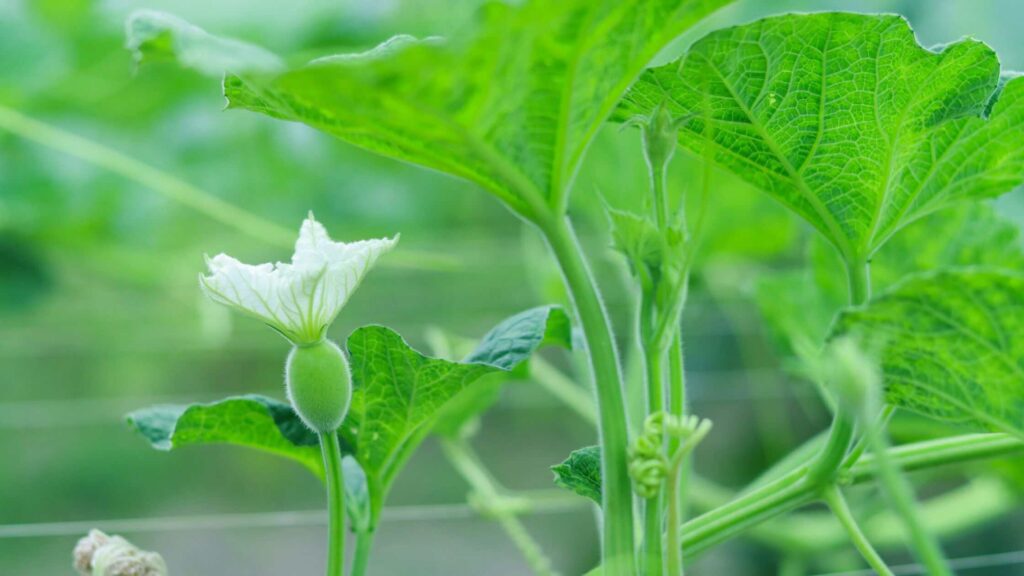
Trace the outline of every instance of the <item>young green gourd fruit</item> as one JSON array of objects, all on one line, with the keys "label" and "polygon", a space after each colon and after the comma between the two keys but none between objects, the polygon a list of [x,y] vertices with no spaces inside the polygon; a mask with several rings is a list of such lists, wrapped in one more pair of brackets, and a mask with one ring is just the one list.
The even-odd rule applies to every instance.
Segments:
[{"label": "young green gourd fruit", "polygon": [[326,339],[309,346],[294,346],[288,356],[285,369],[286,390],[290,402],[303,422],[311,429],[319,433],[329,433],[339,429],[348,411],[352,394],[352,381],[349,363],[344,353],[336,343]]}]

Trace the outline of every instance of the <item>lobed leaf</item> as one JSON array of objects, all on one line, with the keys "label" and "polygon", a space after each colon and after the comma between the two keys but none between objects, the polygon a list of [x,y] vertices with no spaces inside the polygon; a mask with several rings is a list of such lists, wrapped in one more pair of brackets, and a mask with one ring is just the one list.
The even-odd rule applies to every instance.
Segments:
[{"label": "lobed leaf", "polygon": [[1024,277],[1016,273],[975,269],[930,274],[912,278],[876,298],[867,306],[845,311],[838,317],[833,336],[856,331],[880,346],[887,402],[939,419],[997,430],[1024,438]]},{"label": "lobed leaf", "polygon": [[646,71],[625,97],[618,114],[623,119],[667,102],[674,115],[694,114],[680,132],[680,143],[700,153],[710,142],[715,161],[771,195],[810,223],[848,259],[870,258],[895,232],[916,219],[960,200],[998,196],[1024,180],[1024,79],[1001,77],[996,54],[982,42],[966,39],[931,50],[920,47],[908,23],[901,16],[823,13],[774,17],[714,32],[695,43],[680,61]]},{"label": "lobed leaf", "polygon": [[[518,314],[504,321],[490,331],[463,363],[425,356],[412,348],[395,332],[380,326],[358,328],[348,339],[348,348],[351,358],[355,388],[350,412],[343,427],[343,433],[356,447],[355,456],[371,479],[391,479],[423,436],[424,427],[432,425],[442,409],[472,384],[485,375],[514,370],[545,342],[566,343],[570,337],[569,320],[564,311],[556,307],[544,306]],[[468,402],[444,414],[446,427],[451,428],[490,405],[471,392]]]},{"label": "lobed leaf", "polygon": [[[479,25],[472,33],[450,40],[396,37],[367,52],[321,58],[304,67],[278,74],[227,76],[224,89],[231,107],[248,109],[283,119],[303,122],[365,149],[475,181],[520,213],[530,217],[552,208],[564,209],[565,198],[585,149],[626,89],[658,51],[686,29],[730,0],[653,0],[642,2],[620,2],[616,0],[567,0],[556,2],[534,0],[517,7],[493,2],[482,10]],[[161,32],[175,38],[181,27],[164,26]]]},{"label": "lobed leaf", "polygon": [[573,451],[566,460],[551,468],[555,475],[555,484],[590,499],[600,505],[602,500],[602,489],[600,455],[600,446],[590,446]]}]

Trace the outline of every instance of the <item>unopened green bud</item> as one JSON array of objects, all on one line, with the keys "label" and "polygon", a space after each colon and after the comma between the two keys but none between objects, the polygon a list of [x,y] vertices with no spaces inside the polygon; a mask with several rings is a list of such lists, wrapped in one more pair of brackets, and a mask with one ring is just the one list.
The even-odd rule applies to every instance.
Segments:
[{"label": "unopened green bud", "polygon": [[647,121],[647,125],[643,129],[643,139],[645,154],[650,164],[652,169],[663,169],[673,157],[678,142],[678,125],[673,119],[667,107],[663,103],[655,107]]},{"label": "unopened green bud", "polygon": [[293,348],[286,361],[286,387],[289,400],[304,423],[312,430],[319,433],[330,433],[338,430],[346,415],[351,401],[352,389],[351,372],[344,352],[334,343],[327,339],[310,346],[297,346]]}]

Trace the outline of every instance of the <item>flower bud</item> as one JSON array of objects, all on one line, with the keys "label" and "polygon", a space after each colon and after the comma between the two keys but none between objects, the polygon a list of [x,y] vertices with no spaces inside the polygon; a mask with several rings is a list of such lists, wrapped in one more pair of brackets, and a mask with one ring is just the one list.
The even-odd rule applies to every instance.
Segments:
[{"label": "flower bud", "polygon": [[108,543],[110,539],[106,534],[99,530],[94,529],[89,532],[87,536],[80,539],[73,550],[73,564],[75,568],[80,574],[88,576],[92,574],[92,560],[97,550]]},{"label": "flower bud", "polygon": [[312,430],[319,433],[331,433],[339,428],[348,410],[352,393],[351,373],[345,354],[336,344],[327,339],[312,346],[294,346],[286,361],[286,387],[289,400],[304,423]]},{"label": "flower bud", "polygon": [[74,565],[80,574],[87,576],[167,576],[167,567],[162,557],[157,553],[140,550],[125,539],[118,536],[111,537],[98,530],[92,530],[87,537],[80,540],[74,549]]}]

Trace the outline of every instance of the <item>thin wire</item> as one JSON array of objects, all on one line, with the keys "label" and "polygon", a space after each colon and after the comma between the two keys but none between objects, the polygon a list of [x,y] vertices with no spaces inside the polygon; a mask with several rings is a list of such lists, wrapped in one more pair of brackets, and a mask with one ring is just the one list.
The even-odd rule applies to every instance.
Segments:
[{"label": "thin wire", "polygon": [[[226,530],[260,528],[286,528],[323,526],[327,523],[326,511],[294,511],[184,516],[152,518],[118,519],[0,525],[0,539],[12,539],[81,536],[94,527],[110,532],[125,533],[139,533]],[[389,522],[416,522],[471,519],[480,517],[478,512],[468,504],[442,504],[438,505],[413,505],[384,508],[383,519]],[[575,512],[590,505],[583,499],[565,499],[557,500],[549,498],[537,502],[521,511],[522,515],[557,514]]]},{"label": "thin wire", "polygon": [[[1024,564],[1024,550],[1006,552],[950,559],[949,564],[953,569],[961,570],[1020,564]],[[901,576],[913,576],[927,574],[926,568],[918,564],[905,564],[890,567],[894,574]],[[876,576],[876,572],[872,570],[855,570],[857,571],[838,572],[816,575],[819,576]]]},{"label": "thin wire", "polygon": [[[220,398],[205,391],[191,395],[185,393],[140,397],[79,398],[44,400],[24,400],[0,402],[0,430],[32,430],[120,424],[125,412],[157,404],[189,403],[214,401]],[[782,390],[776,389],[765,390],[745,385],[733,385],[734,390],[728,390],[727,381],[757,381],[761,372],[768,374],[770,370],[713,370],[693,373],[690,377],[699,383],[692,395],[692,401],[698,404],[725,404],[745,402],[776,401],[817,397],[817,392],[809,388],[790,387]],[[281,390],[262,390],[255,393],[273,396],[281,396]],[[562,404],[551,401],[552,406]]]}]

